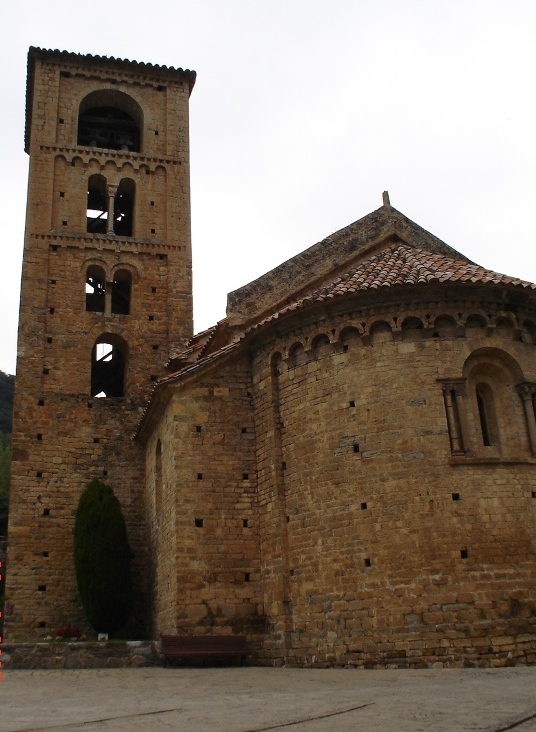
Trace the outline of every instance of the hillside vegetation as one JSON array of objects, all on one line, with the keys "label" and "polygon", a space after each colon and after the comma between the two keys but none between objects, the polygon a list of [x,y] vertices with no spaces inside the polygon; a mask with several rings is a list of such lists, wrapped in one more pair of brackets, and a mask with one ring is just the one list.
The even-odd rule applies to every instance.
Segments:
[{"label": "hillside vegetation", "polygon": [[12,416],[14,386],[15,382],[15,377],[0,371],[0,536],[5,535],[7,531],[8,499],[11,446]]}]

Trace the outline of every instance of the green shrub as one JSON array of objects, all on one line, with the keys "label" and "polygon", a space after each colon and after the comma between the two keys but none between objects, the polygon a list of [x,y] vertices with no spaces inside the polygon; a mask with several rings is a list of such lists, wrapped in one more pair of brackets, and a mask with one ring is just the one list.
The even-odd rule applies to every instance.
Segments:
[{"label": "green shrub", "polygon": [[0,432],[7,433],[11,433],[12,429],[12,422],[13,400],[15,381],[15,376],[7,374],[0,370]]},{"label": "green shrub", "polygon": [[10,471],[10,461],[11,455],[10,434],[4,434],[0,432],[0,535],[5,535],[7,532],[8,510],[9,485]]},{"label": "green shrub", "polygon": [[94,478],[81,495],[76,514],[74,533],[74,559],[77,584],[88,621],[97,632],[112,634],[124,626],[129,617],[132,601],[132,589],[130,569],[131,554],[124,520],[119,502],[110,486]]}]

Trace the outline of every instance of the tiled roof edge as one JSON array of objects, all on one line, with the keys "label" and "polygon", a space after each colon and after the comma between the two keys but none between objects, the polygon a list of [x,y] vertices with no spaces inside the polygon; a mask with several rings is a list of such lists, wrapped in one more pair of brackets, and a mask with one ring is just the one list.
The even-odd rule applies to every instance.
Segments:
[{"label": "tiled roof edge", "polygon": [[[229,293],[227,297],[227,313],[229,317],[247,320],[261,313],[245,313],[245,304],[253,298],[260,300],[273,290],[273,282],[287,281],[300,290],[308,286],[307,279],[311,272],[316,273],[316,279],[321,279],[328,273],[326,267],[339,269],[347,261],[358,255],[360,251],[365,251],[370,244],[394,234],[409,240],[419,238],[421,245],[433,252],[442,253],[453,258],[472,263],[469,259],[417,224],[390,205],[384,205],[351,224],[339,230],[282,263],[270,271],[240,288]],[[287,298],[282,290],[277,299],[281,303]],[[272,307],[278,304],[273,302]]]},{"label": "tiled roof edge", "polygon": [[[324,286],[317,289],[305,296],[298,298],[258,321],[251,324],[245,330],[244,336],[251,334],[269,323],[296,311],[329,299],[340,298],[353,295],[377,288],[401,289],[410,286],[423,286],[434,283],[441,285],[445,283],[452,284],[458,283],[491,286],[513,287],[530,290],[536,290],[536,284],[514,277],[492,271],[478,265],[463,257],[457,257],[455,261],[465,261],[469,270],[466,274],[456,273],[424,273],[413,282],[397,282],[391,283],[383,275],[379,275],[378,283],[338,290],[337,285],[342,283],[351,276],[351,271]],[[403,245],[394,245],[389,249],[408,249]],[[432,253],[432,257],[447,256],[442,253]],[[355,271],[360,271],[358,266]]]},{"label": "tiled roof edge", "polygon": [[208,355],[192,364],[188,365],[176,372],[168,375],[159,380],[152,389],[148,399],[147,403],[139,420],[135,431],[131,438],[134,439],[142,432],[144,423],[153,403],[156,394],[160,392],[162,388],[171,383],[177,381],[207,365],[211,364],[220,358],[226,355],[242,345],[242,338],[240,340],[229,344]]},{"label": "tiled roof edge", "polygon": [[[205,337],[207,338],[207,342],[209,342],[213,339],[215,331],[217,330],[219,323],[216,324],[199,332],[192,336],[180,350],[173,350],[170,354],[167,363],[168,366],[171,361],[178,359],[182,356],[191,352],[198,344],[201,339]],[[206,344],[198,346],[200,354],[201,353]]]}]

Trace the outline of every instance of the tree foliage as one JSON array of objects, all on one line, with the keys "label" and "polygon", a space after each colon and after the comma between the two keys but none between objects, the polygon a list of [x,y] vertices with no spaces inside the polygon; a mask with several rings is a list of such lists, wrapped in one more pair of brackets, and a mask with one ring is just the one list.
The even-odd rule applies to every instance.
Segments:
[{"label": "tree foliage", "polygon": [[11,449],[12,414],[15,377],[0,371],[0,536],[6,534],[7,530],[8,504]]},{"label": "tree foliage", "polygon": [[0,371],[0,432],[5,433],[11,433],[12,429],[12,421],[13,399],[15,381],[15,377]]},{"label": "tree foliage", "polygon": [[8,505],[10,469],[11,447],[10,434],[2,434],[0,431],[0,536],[5,535],[7,531]]},{"label": "tree foliage", "polygon": [[97,632],[104,632],[112,634],[124,626],[129,616],[132,600],[132,589],[130,568],[131,556],[125,524],[120,505],[111,487],[94,478],[81,495],[76,513],[74,533],[74,559],[77,584],[88,621]]}]

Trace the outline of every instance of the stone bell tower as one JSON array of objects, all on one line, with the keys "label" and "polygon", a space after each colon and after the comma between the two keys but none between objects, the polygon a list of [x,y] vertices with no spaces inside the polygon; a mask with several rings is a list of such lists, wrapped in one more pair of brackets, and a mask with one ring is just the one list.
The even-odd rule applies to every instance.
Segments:
[{"label": "stone bell tower", "polygon": [[184,344],[192,336],[192,311],[188,118],[189,97],[195,81],[195,72],[110,58],[31,48],[28,57],[26,151],[31,155],[22,282],[14,420],[5,629],[5,641],[40,639],[64,624],[85,625],[74,576],[72,536],[76,506],[83,488],[95,476],[111,484],[122,505],[130,540],[138,605],[133,608],[133,628],[148,624],[144,577],[146,560],[145,518],[142,499],[145,477],[142,456],[131,438],[155,381],[163,375],[170,351]]}]

